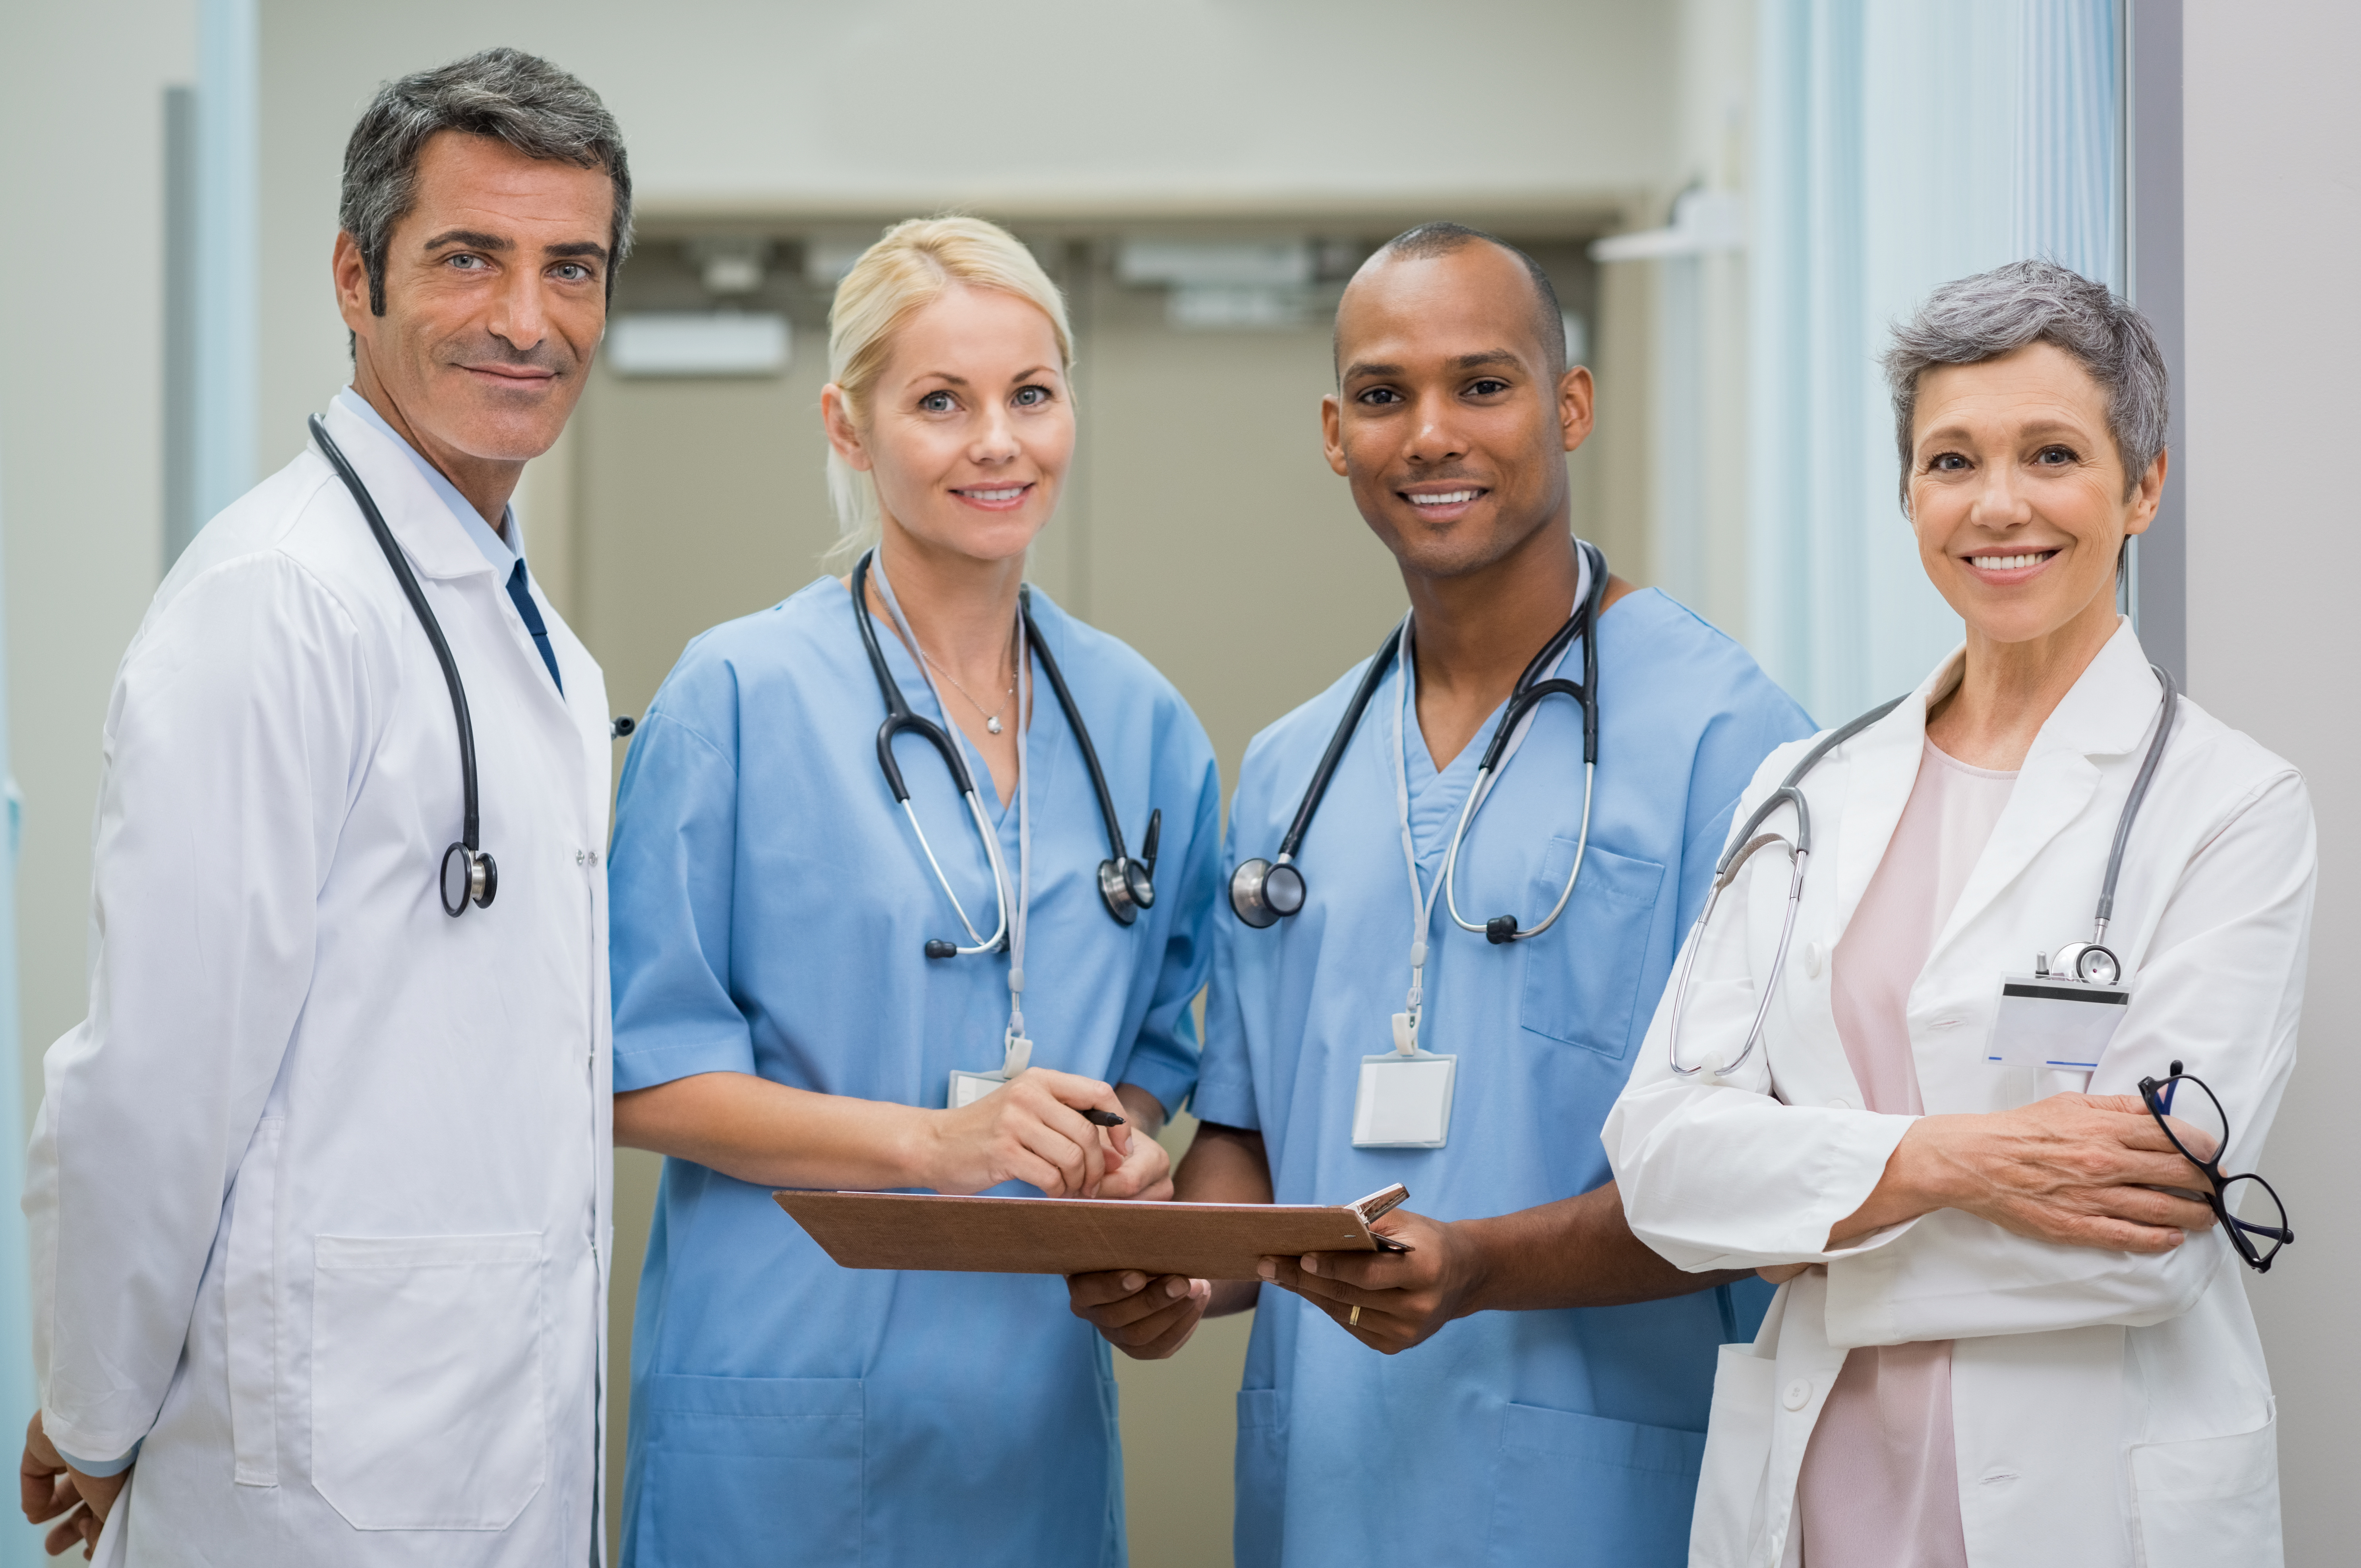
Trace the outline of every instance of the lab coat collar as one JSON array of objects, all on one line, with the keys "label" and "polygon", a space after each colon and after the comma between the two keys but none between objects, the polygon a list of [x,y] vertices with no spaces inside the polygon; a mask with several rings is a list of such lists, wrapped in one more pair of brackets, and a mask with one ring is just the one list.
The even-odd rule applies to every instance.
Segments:
[{"label": "lab coat collar", "polygon": [[521,529],[512,507],[503,507],[501,530],[495,530],[448,477],[406,440],[353,388],[348,386],[339,392],[335,400],[399,444],[431,488],[455,516],[505,583],[523,552]]},{"label": "lab coat collar", "polygon": [[[2046,720],[2029,750],[2008,804],[1931,951],[1935,952],[2000,895],[2086,807],[2102,778],[2097,760],[2120,757],[2141,748],[2158,715],[2160,690],[2127,620],[2115,631]],[[1964,647],[1949,654],[1895,710],[1845,749],[1852,754],[1837,864],[1838,933],[1847,926],[1889,845],[1916,783],[1924,752],[1927,710],[1957,687],[1964,670]]]},{"label": "lab coat collar", "polygon": [[368,488],[396,540],[421,576],[446,580],[476,574],[498,575],[500,570],[468,535],[460,520],[429,485],[407,446],[374,422],[357,416],[340,398],[332,401],[324,418],[330,433]]}]

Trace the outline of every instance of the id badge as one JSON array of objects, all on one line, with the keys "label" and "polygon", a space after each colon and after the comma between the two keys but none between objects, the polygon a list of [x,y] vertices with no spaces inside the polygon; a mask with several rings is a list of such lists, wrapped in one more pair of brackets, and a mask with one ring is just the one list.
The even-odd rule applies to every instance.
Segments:
[{"label": "id badge", "polygon": [[1011,1035],[1006,1041],[1003,1069],[982,1073],[955,1069],[950,1072],[947,1095],[947,1108],[956,1111],[981,1100],[1023,1072],[1029,1065],[1031,1042],[1025,1036]]},{"label": "id badge", "polygon": [[2054,975],[2004,976],[1986,1051],[1988,1060],[1997,1065],[2091,1072],[2126,1014],[2129,988],[2097,984]]},{"label": "id badge", "polygon": [[1436,1055],[1415,1047],[1408,1053],[1396,1049],[1361,1058],[1353,1127],[1353,1146],[1357,1147],[1439,1148],[1446,1146],[1455,1070],[1456,1055]]},{"label": "id badge", "polygon": [[952,1110],[962,1109],[1000,1088],[1008,1080],[1006,1075],[1002,1071],[978,1072],[955,1069],[950,1072],[947,1101],[948,1107]]}]

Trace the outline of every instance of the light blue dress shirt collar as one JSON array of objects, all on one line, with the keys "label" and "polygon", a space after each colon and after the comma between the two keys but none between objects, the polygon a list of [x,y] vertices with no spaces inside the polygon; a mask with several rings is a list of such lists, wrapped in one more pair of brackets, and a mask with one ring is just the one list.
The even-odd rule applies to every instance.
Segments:
[{"label": "light blue dress shirt collar", "polygon": [[337,394],[335,402],[387,436],[412,461],[423,477],[454,515],[505,583],[522,554],[521,529],[511,507],[502,513],[507,539],[493,529],[454,485],[390,426],[366,399],[348,386]]}]

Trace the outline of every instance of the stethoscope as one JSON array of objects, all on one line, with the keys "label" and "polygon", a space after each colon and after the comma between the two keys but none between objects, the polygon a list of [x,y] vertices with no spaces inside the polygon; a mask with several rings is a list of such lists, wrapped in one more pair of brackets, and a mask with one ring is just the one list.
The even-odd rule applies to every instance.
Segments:
[{"label": "stethoscope", "polygon": [[471,905],[489,907],[497,894],[498,875],[494,857],[479,848],[478,783],[470,715],[462,680],[444,633],[403,554],[363,481],[327,431],[322,419],[314,414],[307,421],[311,434],[356,501],[432,644],[448,689],[456,728],[462,782],[463,826],[461,839],[445,849],[438,877],[438,890],[445,913],[456,919]]},{"label": "stethoscope", "polygon": [[[875,551],[864,552],[851,576],[851,598],[864,646],[887,711],[875,740],[879,763],[889,788],[908,820],[928,863],[968,933],[969,946],[930,938],[923,949],[929,959],[995,951],[1006,943],[1009,933],[1007,881],[996,838],[983,811],[972,773],[946,728],[912,711],[884,657],[866,601],[866,586]],[[895,738],[905,732],[917,735],[939,751],[971,813],[993,872],[999,920],[989,938],[979,933],[944,872],[910,804],[910,794],[891,747]],[[1160,834],[1160,808],[1152,810],[1138,860],[1129,858],[1113,797],[1089,732],[1054,655],[1038,633],[1030,608],[1028,587],[1019,587],[1018,603],[1025,644],[1038,659],[1057,700],[1077,740],[1095,792],[1111,853],[1098,867],[1097,884],[1108,914],[1119,924],[1129,927],[1155,902],[1153,873]]]},{"label": "stethoscope", "polygon": [[[1706,905],[1691,932],[1675,983],[1667,1047],[1671,1070],[1686,1078],[1709,1069],[1726,1075],[1743,1063],[1756,1047],[1780,982],[1799,910],[1805,875],[1811,850],[1811,826],[1801,782],[1828,753],[1887,716],[1910,695],[1906,693],[1861,714],[1817,742],[1756,808],[1718,861]],[[1754,853],[1773,844],[1783,847],[1791,858],[1790,882],[1783,923],[1769,977],[1741,1049],[1733,1058],[1683,1067],[1678,1053],[1679,1032],[1691,973],[1719,898]],[[2123,976],[2120,958],[2104,945],[2129,836],[2162,756],[2177,714],[2177,686],[2167,670],[2150,665],[2163,690],[2157,729],[2118,819],[2089,941],[2070,944],[2056,954],[2055,977],[2094,986],[2114,987]],[[1792,806],[1796,820],[1794,837],[1759,830],[1781,806]]]},{"label": "stethoscope", "polygon": [[[1598,639],[1589,633],[1601,611],[1609,576],[1604,554],[1586,542],[1580,545],[1591,576],[1585,600],[1525,666],[1484,752],[1446,852],[1443,876],[1446,907],[1457,927],[1500,945],[1542,936],[1557,921],[1569,902],[1585,861],[1598,748]],[[1523,720],[1548,696],[1569,696],[1582,710],[1585,794],[1580,834],[1572,869],[1555,905],[1537,926],[1522,929],[1514,915],[1499,915],[1479,925],[1462,917],[1455,902],[1455,864],[1473,817],[1499,774]],[[1275,859],[1252,859],[1239,865],[1230,881],[1230,904],[1237,918],[1251,927],[1265,928],[1302,910],[1308,887],[1295,858],[1342,757],[1389,666],[1406,656],[1411,628],[1407,616],[1388,636],[1368,664],[1313,773]],[[1583,681],[1545,677],[1577,635],[1583,640]]]}]

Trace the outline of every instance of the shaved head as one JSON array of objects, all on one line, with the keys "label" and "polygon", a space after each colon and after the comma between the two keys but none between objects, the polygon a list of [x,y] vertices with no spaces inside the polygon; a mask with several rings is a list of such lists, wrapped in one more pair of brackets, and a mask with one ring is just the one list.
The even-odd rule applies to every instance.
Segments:
[{"label": "shaved head", "polygon": [[[1453,222],[1433,222],[1417,225],[1388,241],[1364,266],[1364,271],[1392,260],[1418,260],[1437,258],[1455,254],[1472,244],[1484,244],[1505,253],[1521,266],[1531,287],[1532,329],[1543,367],[1552,379],[1562,377],[1567,367],[1565,320],[1554,289],[1545,271],[1530,255],[1488,233]],[[1332,341],[1332,360],[1341,375],[1343,315],[1340,310],[1335,337]]]}]

